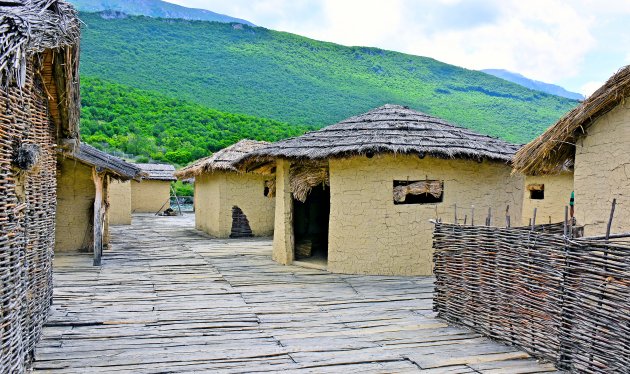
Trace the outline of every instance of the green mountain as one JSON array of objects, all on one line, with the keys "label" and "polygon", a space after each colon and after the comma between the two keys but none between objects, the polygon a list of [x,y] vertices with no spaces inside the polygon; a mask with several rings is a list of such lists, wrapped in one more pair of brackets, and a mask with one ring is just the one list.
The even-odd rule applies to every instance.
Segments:
[{"label": "green mountain", "polygon": [[[81,71],[83,79],[84,113],[95,104],[87,102],[91,94],[100,107],[126,93],[129,87],[137,89],[133,95],[156,98],[152,108],[134,106],[121,101],[118,111],[132,117],[143,117],[146,135],[160,139],[151,122],[168,123],[168,116],[181,110],[179,106],[196,108],[195,114],[209,108],[223,112],[244,114],[255,117],[259,124],[272,124],[268,135],[262,127],[256,136],[260,139],[273,140],[278,137],[301,132],[307,128],[327,125],[386,103],[403,104],[483,133],[522,143],[535,137],[575,105],[575,101],[531,90],[484,73],[468,70],[427,58],[373,48],[347,47],[263,28],[213,22],[137,17],[114,19],[94,13],[83,13],[79,15],[86,24],[82,37]],[[97,111],[84,117],[83,129],[88,129],[96,123],[110,129],[105,136],[124,136],[137,130],[128,127],[114,116],[100,116]],[[206,133],[189,140],[192,159],[221,143],[197,143]],[[209,131],[213,124],[204,123],[202,115],[189,118],[188,128]],[[229,137],[255,137],[246,126],[241,130],[231,126],[223,134]],[[89,91],[91,87],[102,80],[121,89]],[[164,154],[177,151],[182,144],[165,144]],[[99,131],[95,127],[86,131],[87,139],[94,140]],[[291,130],[279,131],[280,123],[288,123]],[[160,101],[181,103],[162,108]]]},{"label": "green mountain", "polygon": [[584,100],[584,96],[579,93],[569,91],[560,86],[535,80],[526,77],[520,74],[501,69],[483,69],[479,71],[495,76],[531,89],[536,90],[563,97],[576,100]]},{"label": "green mountain", "polygon": [[229,23],[240,23],[254,26],[251,22],[221,14],[202,9],[189,8],[158,0],[69,0],[79,11],[90,12],[97,12],[106,11],[109,17],[124,17],[121,13],[128,15],[140,15],[152,17],[167,18],[178,18],[192,20],[200,20]]},{"label": "green mountain", "polygon": [[152,92],[140,90],[96,78],[83,76],[81,81],[82,107],[81,132],[83,140],[103,150],[113,153],[117,151],[141,156],[140,161],[150,159],[183,165],[228,146],[244,138],[273,141],[299,135],[313,128],[292,125],[276,121],[249,116],[221,112],[197,104],[171,98]]}]

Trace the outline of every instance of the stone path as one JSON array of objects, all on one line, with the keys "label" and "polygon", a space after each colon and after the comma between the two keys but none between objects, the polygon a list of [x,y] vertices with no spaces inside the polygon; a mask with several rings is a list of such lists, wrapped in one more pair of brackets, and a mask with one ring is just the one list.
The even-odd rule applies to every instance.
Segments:
[{"label": "stone path", "polygon": [[270,239],[228,240],[212,239],[193,229],[193,217],[155,217],[135,216],[133,225],[113,227],[112,248],[104,254],[102,267],[93,267],[89,255],[61,254],[56,255],[54,305],[35,356],[34,368],[36,372],[67,373],[250,373],[254,372],[347,373],[530,373],[555,371],[552,365],[539,363],[517,349],[491,341],[466,329],[450,326],[436,318],[432,310],[432,277],[389,277],[338,275],[294,266],[282,266],[271,261],[271,243]]}]

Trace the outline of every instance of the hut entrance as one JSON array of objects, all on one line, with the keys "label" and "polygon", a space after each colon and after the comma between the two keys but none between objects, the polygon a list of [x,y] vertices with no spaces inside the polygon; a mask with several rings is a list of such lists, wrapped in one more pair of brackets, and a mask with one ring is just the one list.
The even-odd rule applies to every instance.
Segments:
[{"label": "hut entrance", "polygon": [[330,191],[328,186],[324,185],[320,185],[312,189],[306,198],[303,202],[293,198],[293,225],[295,241],[295,259],[325,264],[328,256],[328,240],[330,205]]}]

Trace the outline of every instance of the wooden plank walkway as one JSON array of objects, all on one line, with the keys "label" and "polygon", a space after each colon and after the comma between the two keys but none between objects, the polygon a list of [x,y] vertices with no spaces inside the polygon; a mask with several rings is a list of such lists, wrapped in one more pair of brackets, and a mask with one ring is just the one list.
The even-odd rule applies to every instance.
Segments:
[{"label": "wooden plank walkway", "polygon": [[104,253],[102,267],[93,267],[89,255],[56,255],[54,305],[41,342],[36,350],[34,368],[36,372],[67,373],[244,373],[281,371],[307,373],[398,373],[415,372],[438,373],[534,373],[555,371],[552,365],[538,362],[519,350],[487,339],[466,329],[450,326],[436,318],[432,310],[432,277],[392,277],[335,275],[318,270],[279,265],[270,260],[272,242],[268,239],[228,240],[212,239],[193,229],[193,217],[155,217],[134,216],[134,225],[114,227],[112,231],[112,249]]}]

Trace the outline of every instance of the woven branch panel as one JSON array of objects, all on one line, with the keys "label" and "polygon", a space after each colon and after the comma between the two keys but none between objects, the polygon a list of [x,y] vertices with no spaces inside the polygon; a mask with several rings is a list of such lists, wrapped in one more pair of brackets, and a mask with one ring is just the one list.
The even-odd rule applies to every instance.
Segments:
[{"label": "woven branch panel", "polygon": [[465,226],[437,223],[434,232],[434,271],[436,280],[434,308],[443,319],[467,326],[492,338],[518,346],[531,354],[554,362],[559,369],[588,373],[628,373],[630,366],[630,247],[582,239],[566,240],[561,236],[514,228],[502,228],[482,226]]},{"label": "woven branch panel", "polygon": [[[42,83],[35,79],[33,63],[29,63],[25,87],[21,90],[11,87],[1,90],[0,105],[0,197],[0,275],[0,373],[19,373],[24,372],[28,357],[40,337],[43,324],[46,319],[52,295],[52,259],[54,247],[56,188],[55,128],[50,118]],[[20,169],[13,164],[18,149],[27,145],[37,145],[38,155],[36,163],[26,170]]]}]

